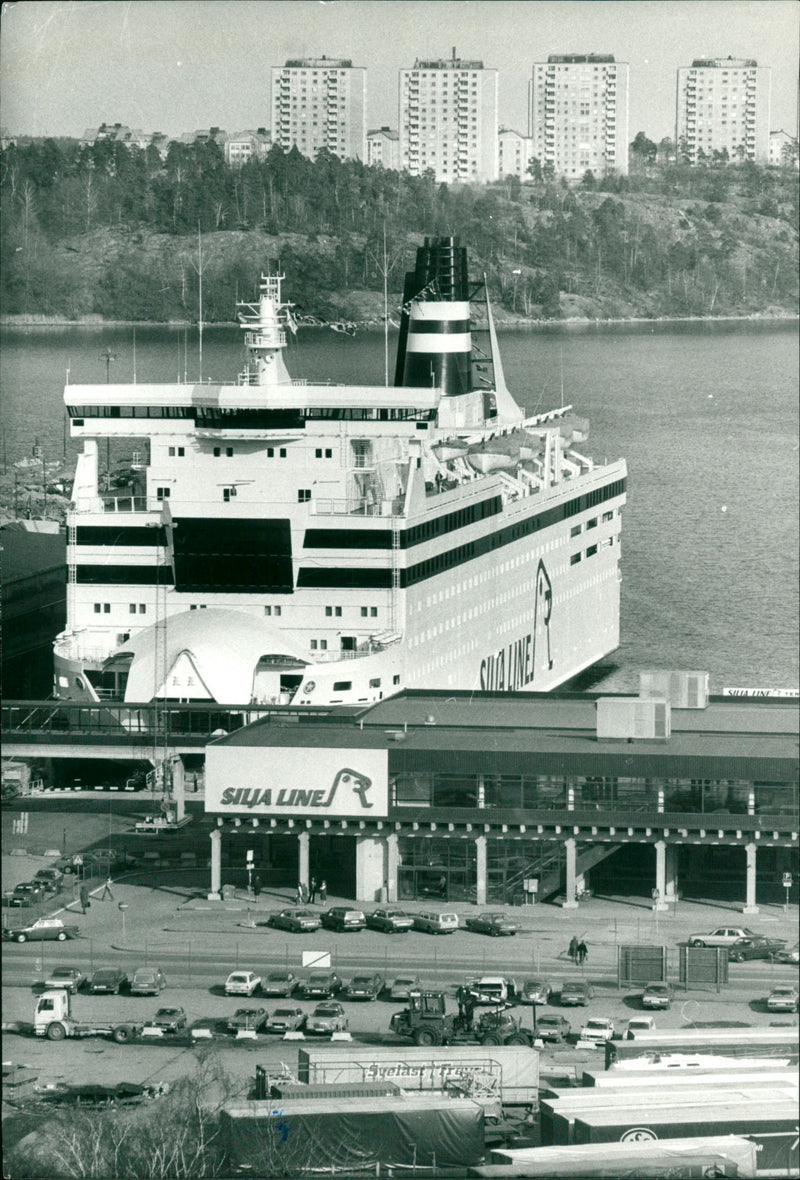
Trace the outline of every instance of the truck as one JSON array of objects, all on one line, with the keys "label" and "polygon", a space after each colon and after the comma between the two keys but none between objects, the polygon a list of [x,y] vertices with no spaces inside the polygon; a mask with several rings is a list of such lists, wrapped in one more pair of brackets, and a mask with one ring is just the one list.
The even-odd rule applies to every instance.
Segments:
[{"label": "truck", "polygon": [[474,1041],[484,1045],[515,1045],[532,1047],[535,1039],[535,1031],[523,1028],[521,1020],[508,1014],[509,1003],[482,1014],[475,1019],[446,1012],[445,996],[443,992],[423,991],[409,993],[408,1007],[394,1014],[390,1021],[390,1028],[397,1035],[409,1038],[418,1046],[432,1046]]},{"label": "truck", "polygon": [[621,1143],[605,1143],[601,1152],[594,1145],[562,1146],[492,1150],[489,1164],[468,1169],[468,1176],[492,1180],[517,1176],[531,1179],[558,1180],[563,1177],[606,1178],[617,1180],[621,1176],[646,1176],[651,1180],[662,1178],[689,1180],[699,1176],[735,1176],[742,1180],[753,1180],[757,1175],[757,1152],[755,1143],[742,1137],[709,1135],[701,1138],[671,1139],[666,1143],[656,1140],[631,1140]]},{"label": "truck", "polygon": [[336,1047],[303,1047],[298,1050],[297,1081],[311,1085],[358,1085],[366,1083],[391,1082],[406,1092],[426,1091],[432,1096],[440,1092],[468,1097],[480,1101],[489,1114],[489,1106],[521,1108],[521,1112],[533,1112],[539,1104],[539,1053],[523,1045],[505,1046],[454,1045],[447,1047],[420,1047],[397,1045],[373,1046],[350,1044]]},{"label": "truck", "polygon": [[[63,989],[54,989],[41,992],[34,1011],[34,1034],[39,1037],[55,1040],[93,1036],[110,1036],[116,1043],[123,1044],[141,1037],[147,1025],[142,1022],[136,1023],[126,1022],[117,1024],[103,1020],[87,1022],[77,1021],[73,1015],[70,991]],[[163,1035],[163,1030],[154,1031],[154,1036]]]}]

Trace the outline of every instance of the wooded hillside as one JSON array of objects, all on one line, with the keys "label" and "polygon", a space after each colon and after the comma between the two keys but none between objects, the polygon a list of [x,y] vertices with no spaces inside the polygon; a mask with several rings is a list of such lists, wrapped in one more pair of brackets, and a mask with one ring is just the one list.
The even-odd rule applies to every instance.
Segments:
[{"label": "wooded hillside", "polygon": [[486,187],[438,185],[431,173],[417,178],[320,153],[315,162],[274,146],[266,160],[231,170],[215,143],[172,144],[164,161],[157,152],[104,142],[84,148],[75,141],[46,140],[2,151],[0,185],[2,208],[0,296],[3,314],[160,321],[197,319],[198,227],[203,235],[204,321],[232,320],[236,300],[254,297],[260,272],[278,260],[287,277],[286,291],[304,314],[322,319],[379,320],[382,315],[383,266],[389,264],[390,311],[399,303],[404,271],[412,264],[415,246],[426,233],[454,234],[468,246],[472,275],[484,273],[505,319],[796,314],[798,310],[798,179],[795,171],[740,165],[709,167],[668,166],[597,184],[589,173],[578,189],[545,177],[522,185],[515,177]]}]

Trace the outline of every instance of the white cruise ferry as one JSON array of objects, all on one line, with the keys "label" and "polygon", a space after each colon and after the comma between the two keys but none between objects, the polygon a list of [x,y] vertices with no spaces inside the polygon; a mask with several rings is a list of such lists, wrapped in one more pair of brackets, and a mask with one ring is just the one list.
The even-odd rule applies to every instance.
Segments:
[{"label": "white cruise ferry", "polygon": [[[248,363],[234,383],[68,385],[64,394],[73,437],[82,439],[68,524],[68,623],[55,642],[55,695],[81,699],[316,705],[375,701],[406,688],[545,691],[562,684],[618,647],[621,515],[627,480],[624,460],[598,465],[583,453],[587,427],[567,406],[528,418],[506,388],[487,297],[489,352],[473,348],[466,252],[453,238],[429,238],[418,250],[415,270],[406,276],[394,386],[350,386],[292,380],[284,362],[292,309],[282,299],[280,274],[263,278],[258,303],[239,305]],[[99,472],[103,440],[130,445],[135,457],[125,486],[111,488]]]}]

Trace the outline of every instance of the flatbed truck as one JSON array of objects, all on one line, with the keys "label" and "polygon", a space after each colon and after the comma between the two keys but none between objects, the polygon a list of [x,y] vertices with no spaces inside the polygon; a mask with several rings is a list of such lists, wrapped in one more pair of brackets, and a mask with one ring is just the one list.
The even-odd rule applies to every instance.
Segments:
[{"label": "flatbed truck", "polygon": [[64,989],[45,990],[39,997],[34,1012],[34,1035],[52,1040],[58,1040],[91,1036],[109,1036],[119,1044],[127,1043],[140,1037],[145,1024],[132,1022],[115,1023],[103,1021],[82,1022],[74,1018],[70,993]]}]

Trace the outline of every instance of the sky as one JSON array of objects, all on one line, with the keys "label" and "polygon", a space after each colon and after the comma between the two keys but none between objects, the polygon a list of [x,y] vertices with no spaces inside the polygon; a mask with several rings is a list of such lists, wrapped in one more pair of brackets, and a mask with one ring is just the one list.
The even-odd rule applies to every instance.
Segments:
[{"label": "sky", "polygon": [[232,133],[270,123],[270,68],[298,56],[346,57],[367,69],[367,127],[397,126],[398,69],[412,67],[417,58],[460,56],[499,70],[499,123],[527,132],[527,84],[533,62],[553,53],[609,53],[630,65],[629,138],[642,129],[652,140],[674,134],[675,71],[698,57],[749,57],[772,70],[771,128],[797,132],[799,5],[796,0],[60,0],[6,0],[0,23],[0,119],[4,133],[75,137],[104,121],[174,135],[214,125]]}]

